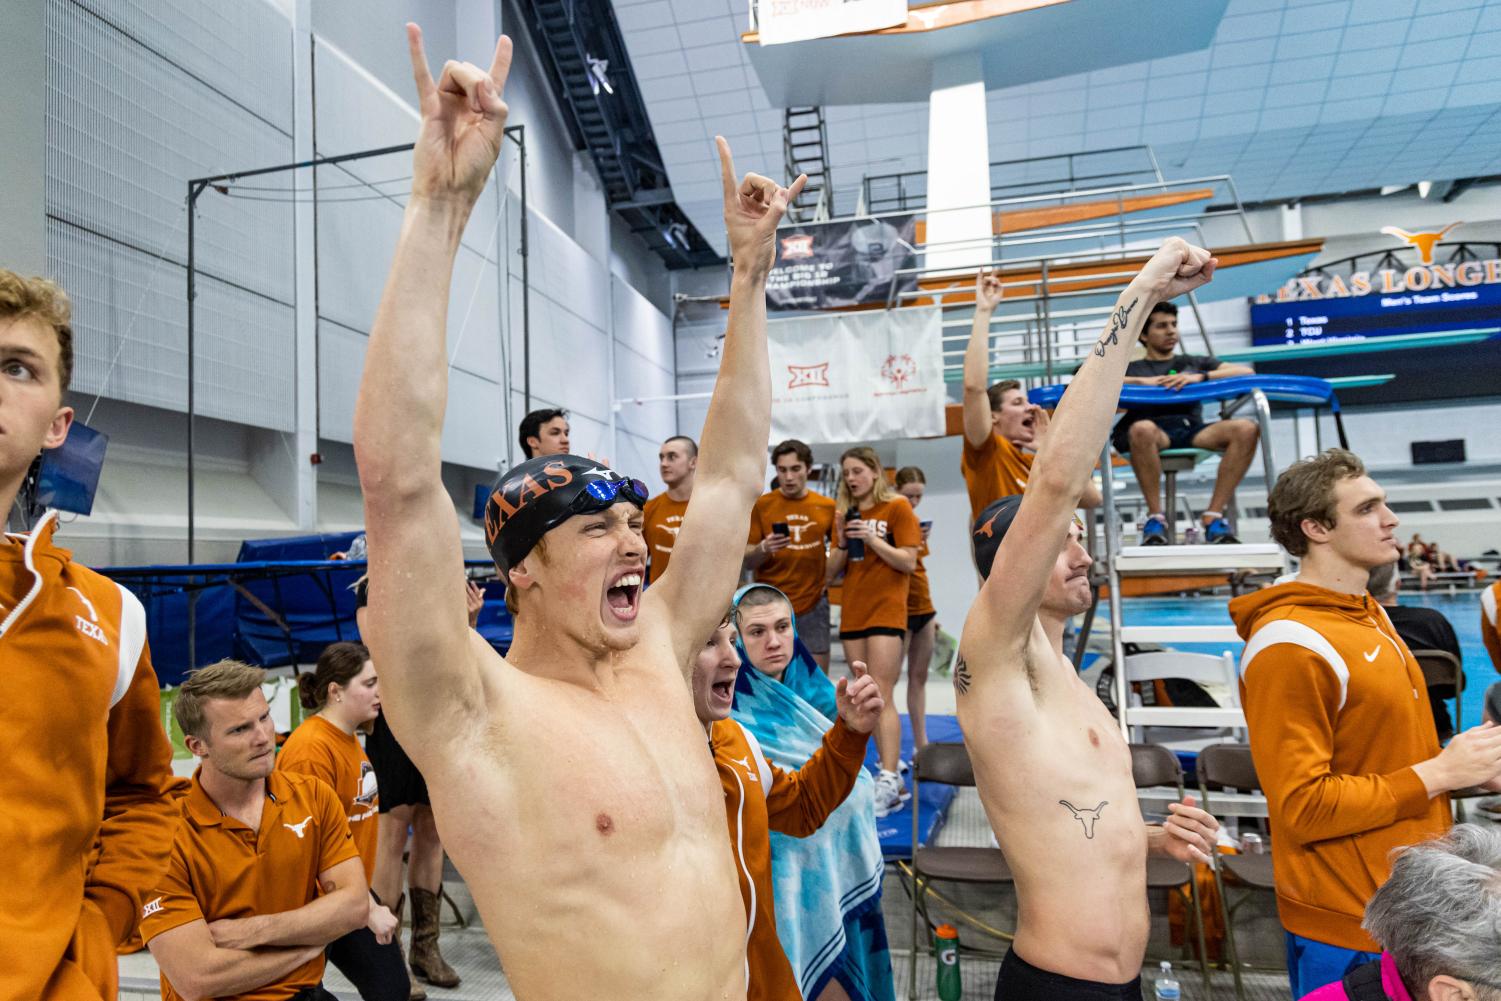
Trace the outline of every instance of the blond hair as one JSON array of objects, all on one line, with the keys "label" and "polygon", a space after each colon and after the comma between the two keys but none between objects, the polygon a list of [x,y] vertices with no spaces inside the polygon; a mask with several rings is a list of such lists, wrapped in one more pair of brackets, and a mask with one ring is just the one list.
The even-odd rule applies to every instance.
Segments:
[{"label": "blond hair", "polygon": [[73,366],[73,337],[71,323],[71,306],[67,295],[57,284],[40,277],[25,278],[14,272],[0,268],[0,320],[17,319],[35,319],[52,329],[57,339],[59,351],[58,370],[60,389],[66,391],[70,383]]},{"label": "blond hair", "polygon": [[1312,520],[1328,528],[1333,528],[1336,520],[1335,488],[1338,482],[1366,475],[1366,469],[1358,456],[1344,449],[1331,448],[1318,455],[1302,460],[1287,468],[1277,479],[1268,497],[1268,515],[1271,533],[1275,541],[1294,556],[1304,556],[1308,550],[1308,540],[1301,525],[1306,520]]},{"label": "blond hair", "polygon": [[883,503],[899,496],[886,479],[883,467],[878,455],[874,449],[868,446],[857,446],[846,450],[840,457],[841,474],[839,480],[837,495],[837,505],[842,510],[847,510],[857,504],[849,491],[843,472],[844,462],[848,459],[855,459],[868,467],[874,474],[874,483],[871,493],[871,500],[873,504]]},{"label": "blond hair", "polygon": [[259,688],[265,679],[265,670],[234,660],[226,659],[191,672],[179,689],[173,708],[174,718],[184,735],[207,739],[205,704],[212,699],[233,700],[243,699]]}]

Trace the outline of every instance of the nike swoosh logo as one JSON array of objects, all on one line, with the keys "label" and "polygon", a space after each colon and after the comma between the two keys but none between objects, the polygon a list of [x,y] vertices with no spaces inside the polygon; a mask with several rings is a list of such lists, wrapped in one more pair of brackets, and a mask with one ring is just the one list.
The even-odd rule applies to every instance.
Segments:
[{"label": "nike swoosh logo", "polygon": [[1368,662],[1374,662],[1380,652],[1380,647],[1379,645],[1370,652],[1363,653],[1364,658]]}]

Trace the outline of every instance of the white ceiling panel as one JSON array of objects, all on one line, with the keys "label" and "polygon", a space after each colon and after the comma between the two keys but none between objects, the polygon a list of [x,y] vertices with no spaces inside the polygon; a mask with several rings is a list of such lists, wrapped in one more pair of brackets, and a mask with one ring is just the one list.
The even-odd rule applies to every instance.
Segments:
[{"label": "white ceiling panel", "polygon": [[[1501,0],[1231,0],[1206,49],[991,91],[987,103],[992,159],[1008,160],[1143,143],[1151,144],[1166,175],[1179,178],[1231,173],[1244,200],[1262,200],[1501,172]],[[717,132],[730,137],[739,169],[780,174],[782,161],[782,110],[770,103],[738,37],[747,25],[746,0],[615,0],[617,14],[679,202],[710,242],[723,247],[719,186],[711,139]],[[926,169],[928,113],[925,104],[868,104],[825,108],[837,210],[852,211],[863,176]]]}]

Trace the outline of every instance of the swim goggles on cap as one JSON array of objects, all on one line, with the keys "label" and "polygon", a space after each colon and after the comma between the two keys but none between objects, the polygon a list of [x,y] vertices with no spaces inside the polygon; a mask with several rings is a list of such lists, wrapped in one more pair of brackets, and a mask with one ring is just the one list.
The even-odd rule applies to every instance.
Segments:
[{"label": "swim goggles on cap", "polygon": [[628,478],[622,478],[613,480],[593,479],[573,500],[568,510],[570,515],[585,513],[598,509],[599,505],[613,504],[617,499],[630,501],[642,506],[650,496],[648,487],[640,479]]},{"label": "swim goggles on cap", "polygon": [[622,500],[643,508],[650,491],[640,480],[626,477],[596,461],[579,456],[561,455],[530,459],[505,473],[492,491],[485,510],[486,541],[498,568],[504,571],[524,558],[546,532],[573,516],[603,510]]}]

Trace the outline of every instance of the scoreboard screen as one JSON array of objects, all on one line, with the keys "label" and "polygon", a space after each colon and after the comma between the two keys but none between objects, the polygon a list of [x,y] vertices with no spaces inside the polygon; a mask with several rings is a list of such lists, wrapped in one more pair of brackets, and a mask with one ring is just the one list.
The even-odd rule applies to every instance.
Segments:
[{"label": "scoreboard screen", "polygon": [[[1375,340],[1398,335],[1501,326],[1501,260],[1485,260],[1338,276],[1318,275],[1296,278],[1274,296],[1258,296],[1250,305],[1253,346],[1336,343]],[[1464,345],[1384,351],[1257,363],[1257,371],[1325,377],[1390,374],[1397,378],[1383,386],[1339,392],[1344,404],[1384,403],[1501,395],[1501,336],[1494,335],[1486,341]]]}]

